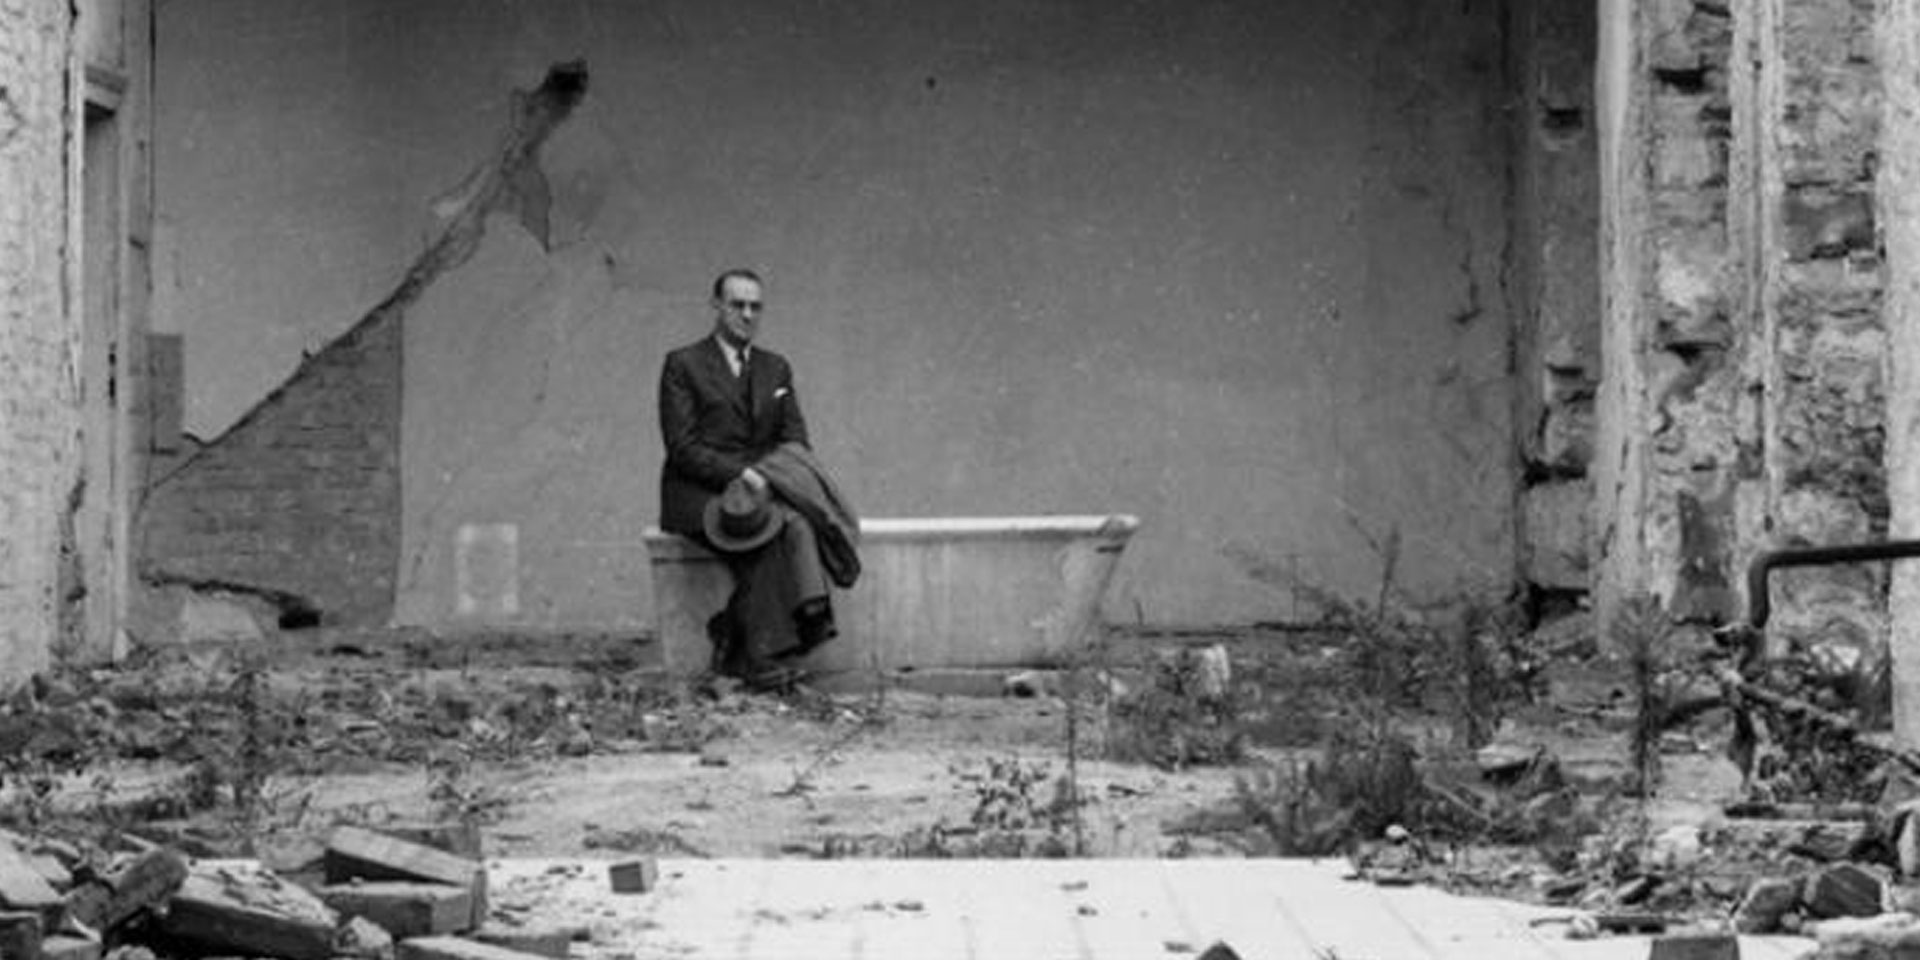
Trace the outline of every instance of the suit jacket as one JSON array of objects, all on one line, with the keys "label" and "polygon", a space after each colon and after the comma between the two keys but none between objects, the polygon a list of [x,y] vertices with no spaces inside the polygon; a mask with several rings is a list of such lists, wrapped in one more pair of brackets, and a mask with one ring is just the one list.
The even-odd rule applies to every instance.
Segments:
[{"label": "suit jacket", "polygon": [[783,443],[808,444],[807,428],[793,386],[790,366],[781,355],[754,345],[750,352],[745,389],[731,370],[719,344],[711,334],[696,343],[670,352],[664,362],[659,387],[659,417],[667,454],[661,480],[661,528],[685,535],[700,536],[705,503],[740,472]]}]

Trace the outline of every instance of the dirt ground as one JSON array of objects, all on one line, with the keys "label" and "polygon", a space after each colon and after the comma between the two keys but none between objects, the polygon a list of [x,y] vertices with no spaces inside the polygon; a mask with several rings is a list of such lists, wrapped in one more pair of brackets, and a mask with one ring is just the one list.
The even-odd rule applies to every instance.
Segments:
[{"label": "dirt ground", "polygon": [[[39,683],[0,717],[0,751],[14,757],[0,786],[0,809],[14,828],[127,829],[205,856],[256,856],[287,872],[310,866],[333,825],[466,817],[481,823],[489,856],[556,857],[649,853],[678,857],[1223,857],[1295,853],[1301,823],[1275,820],[1309,762],[1336,766],[1325,745],[1355,724],[1351,635],[1279,629],[1116,635],[1097,671],[1108,699],[1080,706],[1070,738],[1061,674],[1042,674],[1035,697],[944,696],[883,686],[860,693],[771,696],[671,683],[647,667],[648,645],[628,638],[504,636],[447,638],[408,633],[303,631],[247,648],[161,651],[115,669],[71,672]],[[1624,803],[1630,714],[1619,671],[1564,661],[1539,672],[1528,695],[1474,719],[1498,723],[1492,739],[1553,758],[1555,798],[1538,816],[1578,821],[1603,836],[1632,828],[1641,838],[1672,823],[1710,824],[1740,783],[1710,735],[1667,738],[1663,787],[1654,803]],[[1235,740],[1228,750],[1210,729],[1175,730],[1179,750],[1154,762],[1110,756],[1130,723],[1201,723],[1207,718],[1123,717],[1112,694],[1146,685],[1163,652],[1216,646],[1231,662]],[[1553,842],[1449,844],[1446,883],[1526,899],[1551,899],[1554,880],[1597,868],[1567,852],[1583,840],[1572,831]],[[1521,808],[1478,781],[1458,702],[1443,699],[1395,712],[1394,728],[1431,772],[1447,773],[1495,813]]]}]

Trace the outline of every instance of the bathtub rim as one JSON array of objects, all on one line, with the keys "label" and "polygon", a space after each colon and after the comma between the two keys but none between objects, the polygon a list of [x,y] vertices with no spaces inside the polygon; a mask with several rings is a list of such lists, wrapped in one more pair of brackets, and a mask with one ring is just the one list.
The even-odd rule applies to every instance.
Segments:
[{"label": "bathtub rim", "polygon": [[[1046,539],[1068,542],[1081,539],[1126,540],[1139,529],[1139,519],[1132,514],[1108,514],[1036,515],[989,517],[897,517],[864,519],[860,523],[862,544],[927,540],[961,541],[972,540],[1017,540]],[[709,551],[687,538],[649,525],[642,534],[649,550],[679,546],[706,555]]]}]

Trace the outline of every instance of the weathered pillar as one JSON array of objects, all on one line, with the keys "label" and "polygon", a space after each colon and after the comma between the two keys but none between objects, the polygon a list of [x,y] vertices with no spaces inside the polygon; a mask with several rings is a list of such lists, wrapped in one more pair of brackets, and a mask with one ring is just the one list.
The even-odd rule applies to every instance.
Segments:
[{"label": "weathered pillar", "polygon": [[1597,399],[1598,445],[1594,456],[1596,599],[1603,631],[1626,599],[1651,594],[1680,619],[1719,623],[1737,614],[1737,595],[1732,588],[1736,514],[1749,476],[1741,454],[1755,428],[1745,405],[1744,361],[1753,336],[1747,317],[1736,316],[1726,211],[1731,108],[1729,90],[1732,25],[1727,4],[1689,0],[1601,3],[1601,44],[1597,76],[1601,141],[1602,379]]},{"label": "weathered pillar", "polygon": [[59,628],[58,599],[62,524],[77,471],[75,452],[78,415],[73,366],[75,331],[70,319],[66,266],[68,179],[66,124],[68,105],[69,7],[64,3],[0,3],[0,688],[48,664],[52,640]]},{"label": "weathered pillar", "polygon": [[1593,86],[1596,37],[1595,10],[1591,0],[1538,0],[1511,7],[1518,101],[1526,108],[1515,121],[1513,257],[1510,283],[1522,321],[1516,324],[1515,424],[1522,466],[1519,515],[1522,576],[1538,613],[1547,617],[1572,610],[1591,588],[1588,511],[1593,489],[1588,474],[1594,451],[1594,395],[1599,376],[1598,179]]},{"label": "weathered pillar", "polygon": [[[1873,46],[1873,6],[1856,0],[1746,0],[1754,19],[1750,55],[1754,78],[1749,129],[1744,131],[1756,176],[1747,197],[1753,220],[1751,250],[1762,339],[1756,356],[1763,416],[1764,524],[1756,532],[1768,546],[1821,545],[1879,539],[1887,530],[1884,373],[1887,329],[1882,318],[1882,272],[1873,212],[1880,86]],[[1872,564],[1795,570],[1775,577],[1773,618],[1768,627],[1774,649],[1815,647],[1855,665],[1872,664],[1886,649],[1886,569]]]},{"label": "weathered pillar", "polygon": [[[1889,336],[1890,377],[1888,395],[1888,482],[1892,535],[1904,538],[1920,537],[1920,3],[1890,2],[1880,4],[1877,45],[1884,88],[1880,128],[1878,202],[1886,261],[1885,317]],[[1893,578],[1891,642],[1895,731],[1902,746],[1920,748],[1920,581],[1920,564],[1908,563],[1895,569]]]}]

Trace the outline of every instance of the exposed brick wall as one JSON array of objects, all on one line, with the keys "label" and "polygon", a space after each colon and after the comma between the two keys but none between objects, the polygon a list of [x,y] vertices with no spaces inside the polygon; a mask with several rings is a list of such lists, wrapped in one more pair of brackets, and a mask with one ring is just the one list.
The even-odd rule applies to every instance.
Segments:
[{"label": "exposed brick wall", "polygon": [[66,175],[64,121],[67,99],[65,83],[69,23],[66,3],[0,4],[0,688],[47,664],[61,625],[56,588],[60,582],[62,521],[77,474],[78,401],[73,363],[78,340],[76,323],[65,302]]},{"label": "exposed brick wall", "polygon": [[224,434],[182,461],[154,488],[143,514],[140,568],[145,581],[226,585],[301,598],[330,623],[371,624],[383,622],[391,611],[400,533],[399,437],[402,357],[402,312],[387,308],[309,357],[288,381]]}]

